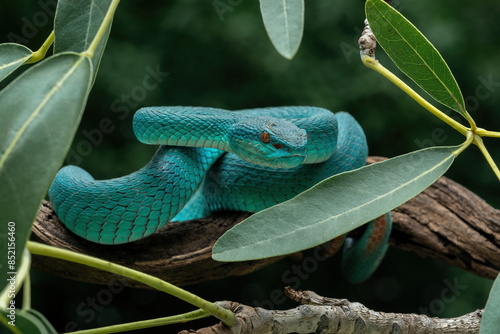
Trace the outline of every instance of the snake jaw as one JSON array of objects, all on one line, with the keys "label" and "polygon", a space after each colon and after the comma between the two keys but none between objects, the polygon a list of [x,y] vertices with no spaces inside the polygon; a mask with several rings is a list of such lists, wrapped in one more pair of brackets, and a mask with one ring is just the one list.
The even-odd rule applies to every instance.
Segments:
[{"label": "snake jaw", "polygon": [[300,165],[304,162],[305,158],[305,156],[297,155],[291,155],[293,156],[279,157],[273,160],[273,164],[272,167],[277,168],[285,168],[287,169],[296,167]]},{"label": "snake jaw", "polygon": [[[289,144],[285,145],[280,144],[273,144],[273,146],[276,150],[274,157],[272,159],[272,167],[279,168],[292,168],[296,167],[300,165],[304,162],[307,155],[306,147],[307,141],[302,147],[295,147]],[[305,136],[305,130],[304,133]]]},{"label": "snake jaw", "polygon": [[290,137],[285,141],[275,142],[270,144],[275,148],[275,153],[272,159],[272,167],[279,168],[292,168],[302,164],[305,160],[307,155],[307,151],[306,147],[307,143],[307,134],[305,130],[299,129],[298,135],[294,137]]},{"label": "snake jaw", "polygon": [[278,168],[291,168],[299,166],[304,162],[306,155],[306,151],[305,147],[301,148],[291,149],[291,150],[287,147],[283,147],[279,149],[273,147],[272,150],[268,147],[263,153],[262,150],[258,151],[253,145],[249,145],[246,142],[246,146],[241,145],[237,154],[241,159],[251,163],[267,167]]}]

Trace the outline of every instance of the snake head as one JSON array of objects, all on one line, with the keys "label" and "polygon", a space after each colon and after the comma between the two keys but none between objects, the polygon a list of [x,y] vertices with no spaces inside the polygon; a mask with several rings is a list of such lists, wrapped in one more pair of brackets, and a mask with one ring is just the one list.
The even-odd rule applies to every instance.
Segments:
[{"label": "snake head", "polygon": [[305,160],[306,154],[307,134],[305,130],[299,128],[294,124],[286,120],[272,117],[262,116],[245,119],[231,126],[228,132],[228,141],[232,151],[244,160],[259,165],[277,168],[292,168],[298,166]]}]

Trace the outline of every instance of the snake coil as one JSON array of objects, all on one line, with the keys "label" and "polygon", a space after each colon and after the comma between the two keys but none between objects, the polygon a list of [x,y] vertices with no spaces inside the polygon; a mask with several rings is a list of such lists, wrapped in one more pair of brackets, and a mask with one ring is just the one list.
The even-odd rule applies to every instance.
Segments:
[{"label": "snake coil", "polygon": [[[69,230],[88,240],[103,244],[121,244],[141,239],[153,233],[170,221],[200,218],[218,210],[231,210],[256,212],[289,199],[326,178],[339,173],[361,167],[365,164],[368,150],[364,132],[352,116],[344,112],[334,114],[325,109],[312,107],[281,107],[243,110],[232,112],[220,109],[192,107],[147,107],[139,110],[134,117],[133,126],[136,137],[143,143],[160,145],[152,160],[137,172],[118,178],[98,181],[82,169],[75,166],[66,166],[58,172],[49,190],[49,195],[57,214]],[[390,213],[378,220],[370,223],[362,239],[356,243],[346,242],[351,251],[345,253],[345,262],[358,262],[344,266],[351,281],[361,281],[371,274],[385,254],[391,222]]]}]

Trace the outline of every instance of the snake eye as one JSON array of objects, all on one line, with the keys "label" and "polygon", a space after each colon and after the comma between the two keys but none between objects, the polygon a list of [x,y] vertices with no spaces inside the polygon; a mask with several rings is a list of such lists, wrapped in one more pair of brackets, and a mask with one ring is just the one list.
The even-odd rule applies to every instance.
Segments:
[{"label": "snake eye", "polygon": [[265,131],[263,131],[260,136],[261,141],[265,144],[271,143],[270,142],[271,139],[269,133]]}]

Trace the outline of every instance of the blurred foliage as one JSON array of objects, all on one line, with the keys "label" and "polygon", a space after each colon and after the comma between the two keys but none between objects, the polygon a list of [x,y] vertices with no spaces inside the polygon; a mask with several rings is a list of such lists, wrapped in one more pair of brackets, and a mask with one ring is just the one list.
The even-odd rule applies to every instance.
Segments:
[{"label": "blurred foliage", "polygon": [[[372,155],[393,156],[431,145],[452,145],[460,143],[463,139],[379,75],[366,69],[359,60],[357,40],[363,27],[365,1],[307,1],[304,36],[301,47],[293,60],[289,61],[278,55],[265,33],[257,1],[244,0],[232,7],[227,0],[221,0],[233,9],[219,14],[211,1],[180,0],[164,2],[129,0],[120,4],[87,108],[72,147],[73,157],[70,162],[78,164],[98,178],[116,177],[137,170],[149,160],[156,148],[138,143],[131,130],[132,115],[139,107],[157,105],[189,105],[239,109],[255,107],[292,105],[312,105],[336,111],[345,110],[354,115],[365,129]],[[382,266],[369,281],[358,286],[348,285],[339,274],[340,264],[338,258],[319,263],[315,269],[310,262],[285,260],[251,275],[197,285],[189,289],[208,299],[217,300],[227,299],[253,304],[275,299],[277,308],[293,307],[274,291],[282,290],[288,278],[299,277],[300,289],[312,289],[321,294],[358,301],[378,310],[401,312],[421,312],[426,308],[431,316],[456,316],[483,307],[492,282],[430,260],[419,258],[392,248]],[[500,118],[496,107],[500,100],[500,69],[497,64],[500,8],[495,0],[480,1],[464,0],[453,2],[399,0],[392,3],[429,38],[447,61],[461,88],[470,112],[480,126],[500,131]],[[82,329],[176,313],[192,308],[179,301],[155,292],[126,289],[114,295],[111,303],[100,306],[94,318],[77,313],[78,304],[96,297],[103,287],[64,280],[36,271],[33,286],[33,307],[45,314],[61,332],[69,321],[77,321]],[[54,0],[13,0],[0,3],[0,42],[7,42],[14,34],[26,37],[24,44],[36,51],[50,32],[52,23],[43,21],[43,17]],[[458,158],[447,175],[477,193],[491,204],[499,208],[498,181],[477,149],[472,147]],[[485,142],[494,158],[500,163],[500,145],[493,139]],[[153,88],[155,81],[146,77],[155,69],[170,73]],[[400,73],[379,48],[377,58],[395,73]],[[466,287],[450,293],[447,283],[455,281]],[[288,271],[306,264],[310,270],[287,276]],[[173,332],[178,328],[197,327],[197,323],[157,330]],[[110,119],[104,131],[99,128],[102,119]],[[25,35],[30,24],[34,27],[29,38]]]}]

